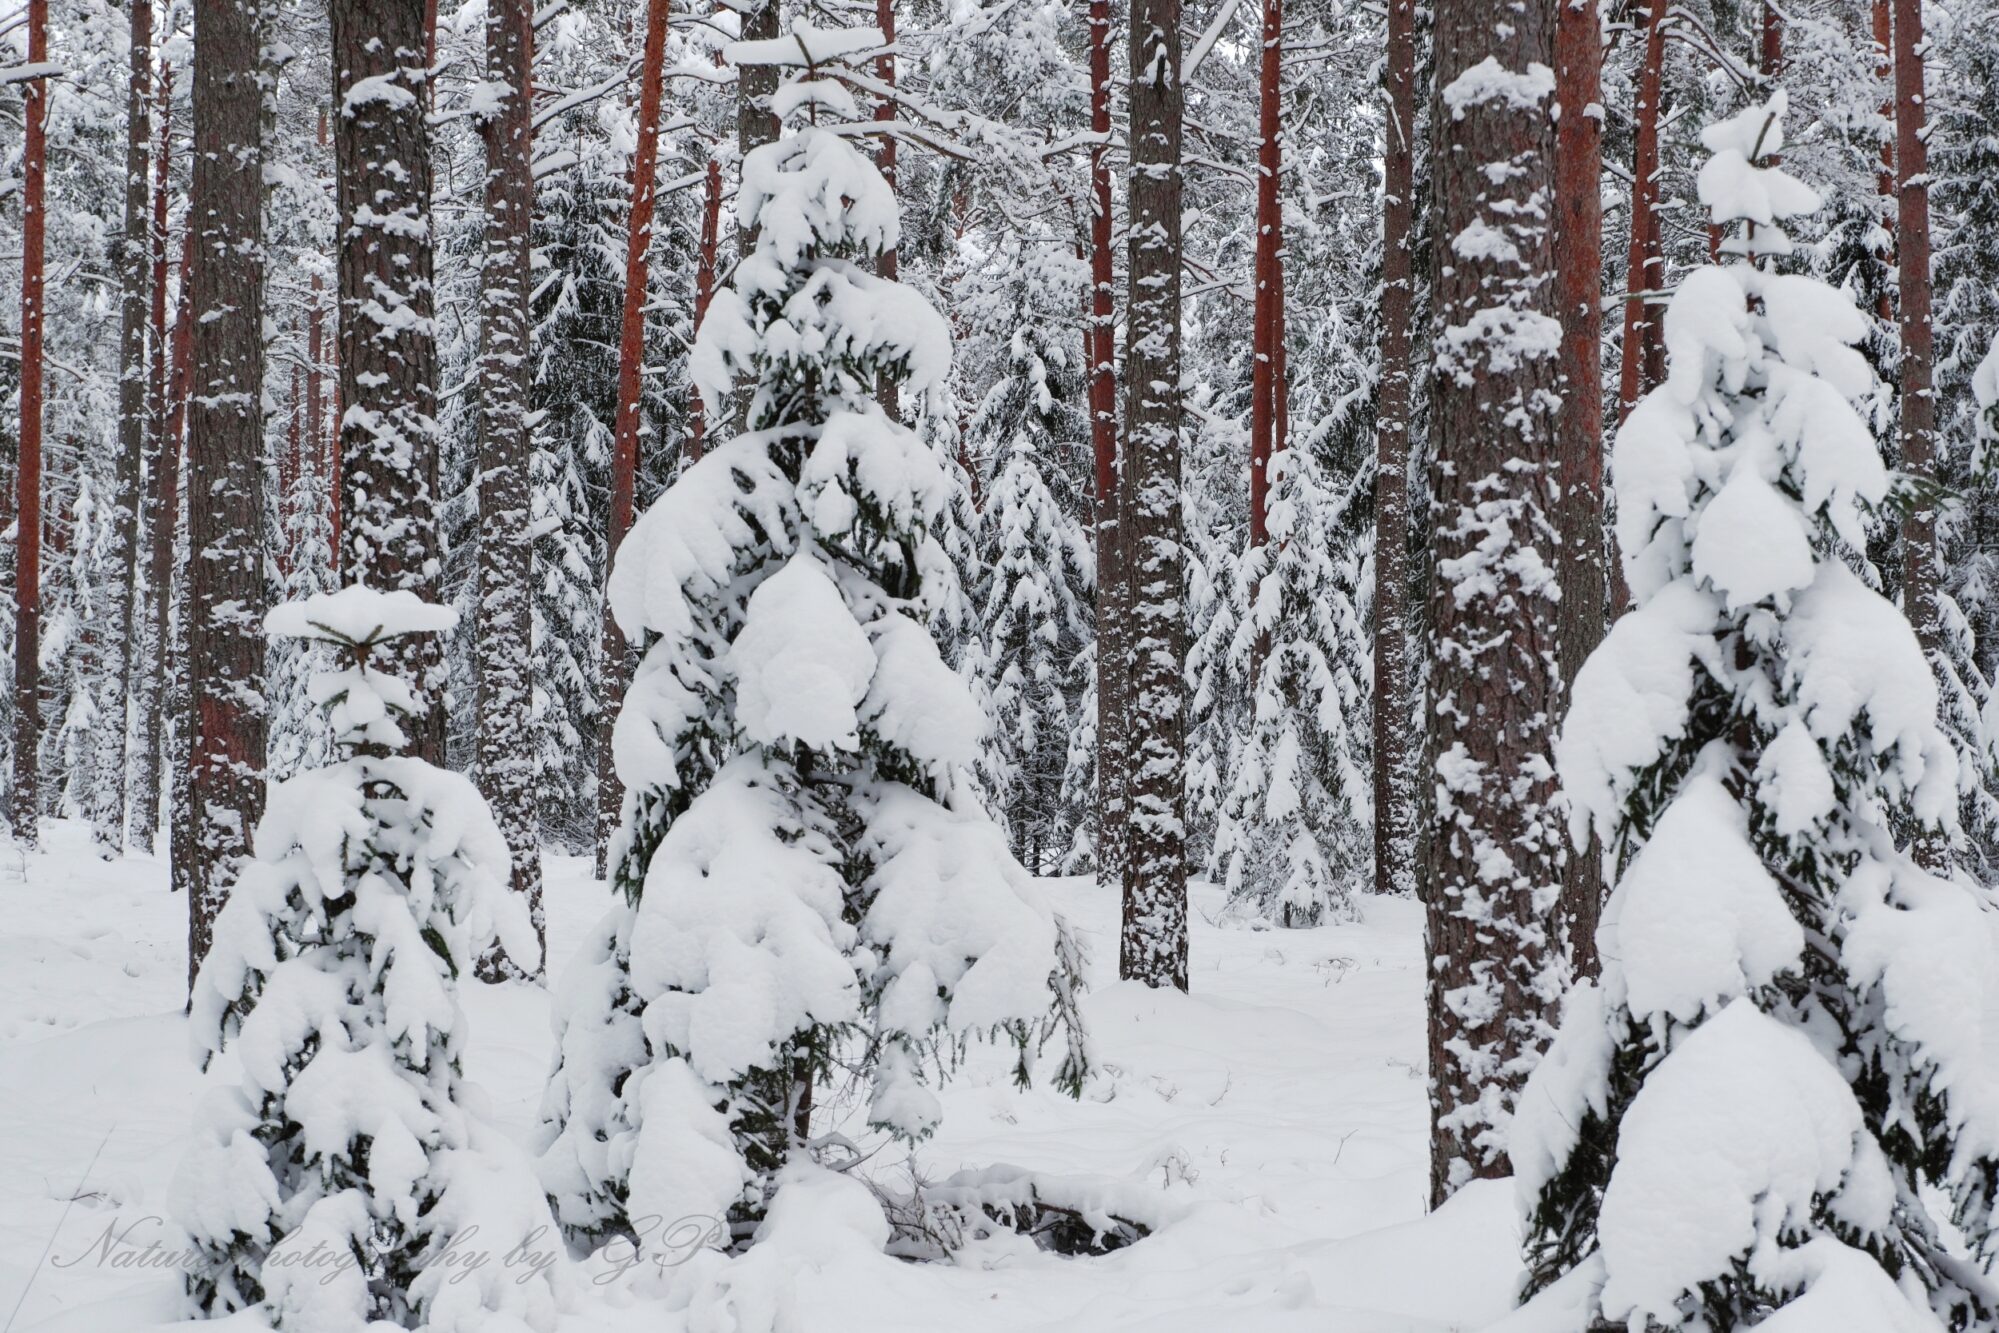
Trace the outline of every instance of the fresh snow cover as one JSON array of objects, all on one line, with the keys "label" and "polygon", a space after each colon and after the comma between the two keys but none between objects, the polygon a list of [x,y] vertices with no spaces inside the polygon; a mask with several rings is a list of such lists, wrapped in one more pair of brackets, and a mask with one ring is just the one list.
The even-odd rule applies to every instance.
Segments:
[{"label": "fresh snow cover", "polygon": [[816,65],[860,53],[873,51],[885,44],[881,30],[870,27],[819,29],[806,22],[799,22],[790,26],[785,35],[772,39],[731,41],[723,47],[723,58],[733,66],[770,65],[793,67]]},{"label": "fresh snow cover", "polygon": [[[750,1291],[771,1292],[771,1325],[788,1333],[1090,1333],[1136,1327],[1175,1333],[1468,1333],[1505,1316],[1520,1276],[1509,1186],[1481,1181],[1427,1218],[1420,909],[1410,901],[1361,898],[1360,920],[1276,935],[1213,927],[1225,894],[1204,884],[1194,887],[1191,995],[1156,993],[1116,982],[1117,891],[1072,878],[1037,885],[1089,944],[1091,992],[1082,999],[1103,1071],[1080,1103],[1046,1087],[1013,1088],[1010,1050],[974,1051],[961,1076],[935,1090],[946,1111],[936,1136],[912,1151],[865,1129],[866,1101],[842,1102],[834,1123],[875,1152],[865,1177],[903,1187],[913,1160],[945,1195],[971,1184],[986,1198],[1023,1189],[1021,1172],[1043,1179],[1042,1198],[1151,1223],[1153,1236],[1102,1258],[1058,1259],[1004,1232],[974,1243],[958,1263],[913,1265],[881,1254],[861,1193],[839,1178],[786,1182],[764,1240],[738,1260],[707,1252],[675,1268],[625,1262],[619,1249],[582,1264],[544,1237],[525,1252],[561,1254],[555,1333],[669,1333],[736,1328]],[[0,1311],[21,1302],[16,1333],[195,1333],[204,1327],[261,1333],[254,1314],[212,1325],[182,1324],[178,1275],[156,1257],[186,1245],[163,1205],[205,1082],[185,1056],[184,901],[168,892],[164,857],[99,861],[82,824],[46,823],[43,851],[0,864],[17,922],[0,943]],[[549,994],[527,983],[467,980],[459,987],[466,1020],[463,1097],[511,1141],[531,1147],[549,1059]],[[615,898],[579,858],[549,858],[550,977],[571,976]],[[501,1273],[508,1285],[528,1269],[504,1264],[506,1193],[495,1191],[478,1249],[491,1255],[457,1290]],[[633,1165],[635,1187],[721,1189],[693,1159]],[[97,1258],[108,1226],[111,1253],[136,1259],[157,1242],[153,1266]],[[500,1319],[458,1329],[520,1332]],[[661,1065],[647,1096],[668,1096]],[[244,1178],[223,1167],[218,1189]]]}]

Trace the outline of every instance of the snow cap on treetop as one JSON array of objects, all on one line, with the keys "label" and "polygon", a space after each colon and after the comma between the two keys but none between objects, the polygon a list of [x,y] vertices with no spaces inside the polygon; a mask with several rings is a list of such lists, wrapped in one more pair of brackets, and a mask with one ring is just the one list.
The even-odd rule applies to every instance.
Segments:
[{"label": "snow cap on treetop", "polygon": [[358,583],[273,607],[263,620],[267,635],[316,639],[349,645],[369,644],[409,634],[450,632],[457,624],[457,612],[450,607],[429,603],[410,589],[378,590]]},{"label": "snow cap on treetop", "polygon": [[1776,154],[1784,144],[1782,123],[1787,107],[1787,95],[1778,88],[1767,103],[1754,105],[1702,131],[1702,141],[1713,155],[1701,168],[1697,178],[1698,200],[1710,209],[1716,227],[1739,221],[1750,223],[1742,235],[1727,238],[1721,248],[1726,253],[1751,256],[1789,254],[1793,246],[1777,223],[1781,219],[1817,211],[1823,201],[1815,190],[1777,167],[1754,165]]}]

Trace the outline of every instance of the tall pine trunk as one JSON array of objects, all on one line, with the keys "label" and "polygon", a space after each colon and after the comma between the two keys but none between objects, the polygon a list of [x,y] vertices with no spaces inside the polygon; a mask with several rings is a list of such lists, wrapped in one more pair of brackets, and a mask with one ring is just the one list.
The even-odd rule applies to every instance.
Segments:
[{"label": "tall pine trunk", "polygon": [[[876,78],[893,93],[896,84],[897,64],[893,51],[896,35],[894,0],[876,0],[876,19],[886,47],[876,60]],[[876,164],[893,196],[897,188],[897,140],[891,131],[881,135]],[[899,419],[899,380],[892,375],[882,374],[877,378],[877,400],[890,419]],[[896,281],[899,273],[897,250],[892,247],[883,250],[876,260],[875,272],[888,281]],[[882,99],[875,108],[874,117],[879,124],[893,122],[900,111],[893,95]],[[967,468],[971,484],[976,488],[976,476]]]},{"label": "tall pine trunk", "polygon": [[[40,630],[41,483],[43,416],[44,287],[48,89],[46,76],[25,80],[24,109],[20,407],[15,516],[17,539],[15,586],[13,776],[9,812],[14,838],[27,850],[39,846]],[[48,0],[27,0],[27,52],[29,65],[39,67],[47,62]]]},{"label": "tall pine trunk", "polygon": [[250,833],[263,807],[266,728],[262,702],[265,644],[258,612],[263,598],[263,264],[261,211],[263,191],[263,14],[255,0],[198,0],[194,8],[193,171],[189,226],[196,228],[188,428],[189,577],[183,615],[188,644],[189,736],[188,838],[176,841],[175,856],[190,866],[190,984],[207,951],[214,918],[249,851]]},{"label": "tall pine trunk", "polygon": [[1184,816],[1184,593],[1181,504],[1181,159],[1183,99],[1179,0],[1134,0],[1131,19],[1130,54],[1129,208],[1125,442],[1121,513],[1129,597],[1128,825],[1119,975],[1157,987],[1187,988],[1186,855]]},{"label": "tall pine trunk", "polygon": [[117,451],[106,557],[111,586],[113,629],[104,653],[100,683],[96,773],[92,796],[92,824],[98,844],[114,851],[124,846],[127,817],[129,702],[135,682],[137,657],[134,631],[141,469],[147,439],[147,385],[148,281],[152,267],[149,243],[152,73],[152,12],[150,0],[130,0],[125,181],[122,237],[117,256],[121,294]]},{"label": "tall pine trunk", "polygon": [[[1603,636],[1606,598],[1601,345],[1601,39],[1596,0],[1557,0],[1556,57],[1557,96],[1560,112],[1556,130],[1555,257],[1558,308],[1563,326],[1561,411],[1558,419],[1560,659],[1564,712],[1569,688]],[[1599,857],[1587,849],[1568,849],[1563,873],[1564,925],[1577,975],[1596,975],[1595,933],[1604,889]]]},{"label": "tall pine trunk", "polygon": [[[334,135],[337,204],[342,525],[338,555],[342,580],[439,600],[438,506],[437,358],[432,284],[433,244],[426,8],[424,0],[336,0],[331,9],[336,117]],[[417,692],[417,712],[408,731],[413,752],[435,766],[444,762],[443,670],[439,636],[411,634],[386,650],[396,672]]]},{"label": "tall pine trunk", "polygon": [[1410,651],[1410,597],[1408,479],[1411,458],[1414,160],[1416,50],[1415,0],[1388,0],[1386,56],[1383,75],[1385,126],[1380,371],[1376,430],[1373,762],[1375,891],[1380,894],[1412,894],[1416,883],[1414,706]]},{"label": "tall pine trunk", "polygon": [[[698,333],[713,296],[717,273],[723,184],[720,158],[711,150],[704,172],[702,218],[698,244],[693,326]],[[688,464],[698,461],[704,450],[707,410],[698,390],[690,386],[689,430],[685,448],[685,459]],[[717,67],[723,63],[719,49],[715,56]]]},{"label": "tall pine trunk", "polygon": [[530,405],[534,367],[531,353],[532,91],[533,0],[488,0],[486,27],[487,80],[504,94],[482,125],[486,163],[480,366],[481,404],[477,653],[477,769],[480,787],[509,845],[513,890],[523,897],[545,951],[534,738],[532,734]]},{"label": "tall pine trunk", "polygon": [[1097,788],[1095,853],[1100,882],[1121,882],[1126,841],[1129,663],[1123,640],[1124,609],[1127,597],[1122,541],[1116,401],[1112,192],[1109,158],[1111,129],[1110,12],[1108,0],[1090,0],[1088,13],[1091,128],[1094,138],[1089,155],[1091,212],[1089,250],[1090,282],[1086,331],[1089,405],[1094,473]]},{"label": "tall pine trunk", "polygon": [[[668,22],[668,0],[648,0],[637,139],[632,174],[631,210],[628,229],[605,568],[606,578],[633,520],[643,388],[644,322],[655,197],[657,144],[662,96],[662,70]],[[598,876],[606,874],[608,847],[622,804],[622,790],[613,763],[612,729],[623,699],[628,668],[628,649],[605,596],[602,614],[596,858]]]},{"label": "tall pine trunk", "polygon": [[1259,115],[1253,273],[1253,339],[1249,493],[1250,497],[1249,543],[1258,548],[1268,541],[1269,466],[1277,444],[1274,437],[1278,400],[1283,390],[1277,379],[1277,355],[1283,322],[1277,268],[1282,240],[1280,201],[1281,142],[1280,70],[1282,57],[1282,0],[1263,0],[1259,74]]},{"label": "tall pine trunk", "polygon": [[[172,583],[172,562],[178,527],[179,449],[169,436],[167,284],[169,269],[169,226],[171,139],[172,66],[163,62],[155,90],[156,128],[152,168],[151,218],[148,238],[150,259],[147,403],[148,478],[152,484],[148,515],[146,661],[135,683],[138,702],[138,739],[130,822],[132,842],[140,851],[152,852],[160,819],[164,689],[171,658],[168,621]],[[182,305],[187,295],[186,257],[182,260]]]},{"label": "tall pine trunk", "polygon": [[[166,718],[171,728],[163,751],[168,773],[167,824],[175,853],[170,858],[173,891],[194,896],[193,857],[183,852],[192,830],[193,714],[190,690],[191,657],[187,553],[175,545],[167,551],[162,595],[172,608],[167,627]],[[168,423],[161,453],[172,462],[162,477],[166,505],[177,535],[189,532],[190,501],[182,481],[186,468],[186,430],[189,392],[193,371],[193,281],[196,229],[190,222],[184,229],[168,395]]]},{"label": "tall pine trunk", "polygon": [[1562,337],[1547,202],[1555,198],[1556,142],[1551,111],[1557,0],[1528,0],[1497,26],[1485,0],[1441,0],[1436,9],[1436,93],[1432,121],[1440,245],[1451,257],[1440,266],[1434,410],[1437,573],[1431,603],[1434,785],[1425,871],[1433,1204],[1472,1178],[1504,1175],[1510,1169],[1499,1141],[1510,1103],[1547,1036],[1560,981],[1553,931],[1560,883],[1562,823],[1555,802],[1552,744],[1559,695],[1556,477]]},{"label": "tall pine trunk", "polygon": [[1645,391],[1646,330],[1651,320],[1645,295],[1663,274],[1655,244],[1656,234],[1655,215],[1660,181],[1660,123],[1667,5],[1664,0],[1650,0],[1633,113],[1636,131],[1632,182],[1626,299],[1624,304],[1618,418],[1621,423]]},{"label": "tall pine trunk", "polygon": [[[1925,65],[1921,0],[1893,0],[1893,58],[1895,91],[1898,288],[1900,347],[1900,469],[1918,484],[1915,498],[1901,525],[1904,610],[1927,657],[1935,665],[1944,649],[1938,602],[1936,452],[1929,190],[1925,138]],[[1950,851],[1947,838],[1933,835],[1919,838],[1914,851],[1924,867],[1938,874],[1948,873]]]}]

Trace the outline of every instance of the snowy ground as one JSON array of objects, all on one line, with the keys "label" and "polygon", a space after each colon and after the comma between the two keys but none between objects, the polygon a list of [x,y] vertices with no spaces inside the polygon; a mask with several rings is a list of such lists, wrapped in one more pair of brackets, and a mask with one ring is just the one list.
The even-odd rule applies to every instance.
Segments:
[{"label": "snowy ground", "polygon": [[[1510,1188],[1476,1185],[1433,1217],[1423,1217],[1425,1148],[1419,910],[1411,902],[1368,901],[1364,924],[1281,934],[1210,928],[1216,897],[1197,890],[1190,997],[1115,983],[1116,896],[1083,879],[1047,885],[1091,946],[1094,989],[1086,1010],[1104,1073],[1081,1103],[1041,1089],[1017,1093],[989,1061],[948,1088],[944,1130],[917,1155],[924,1177],[995,1163],[1140,1181],[1176,1219],[1133,1247],[1102,1258],[1068,1259],[992,1246],[957,1266],[870,1259],[798,1265],[774,1282],[797,1327],[815,1333],[1147,1330],[1421,1333],[1477,1329],[1506,1311],[1517,1268]],[[185,913],[160,860],[96,861],[77,827],[52,825],[41,856],[0,849],[0,1329],[134,1333],[176,1318],[178,1276],[132,1265],[148,1243],[177,1247],[179,1232],[159,1221],[199,1087],[182,1024]],[[486,1115],[525,1140],[539,1099],[549,1045],[546,996],[530,986],[474,987],[466,1002],[473,1037],[467,1073],[487,1098]],[[676,1332],[687,1324],[637,1271],[604,1283],[582,1273],[561,1333]],[[550,863],[551,956],[559,968],[608,903],[583,861]],[[867,1164],[886,1179],[907,1178],[907,1165],[885,1150]],[[242,1317],[206,1328],[245,1333],[262,1325]]]}]

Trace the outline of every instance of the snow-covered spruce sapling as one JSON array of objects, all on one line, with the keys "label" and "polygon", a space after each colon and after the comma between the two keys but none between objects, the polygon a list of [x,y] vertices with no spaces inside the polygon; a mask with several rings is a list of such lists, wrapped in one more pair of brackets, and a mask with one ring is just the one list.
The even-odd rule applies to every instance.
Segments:
[{"label": "snow-covered spruce sapling", "polygon": [[1950,823],[1957,799],[1955,756],[1937,725],[1937,690],[1908,621],[1841,558],[1861,546],[1867,509],[1889,502],[1891,480],[1853,403],[1868,391],[1863,318],[1844,294],[1766,263],[1791,248],[1781,223],[1818,207],[1815,192],[1764,160],[1782,148],[1782,93],[1707,130],[1698,192],[1718,225],[1737,227],[1724,263],[1689,273],[1666,309],[1667,376],[1619,430],[1613,462],[1620,544],[1634,602],[1581,672],[1556,758],[1576,819],[1592,821],[1616,872],[1597,938],[1604,972],[1569,995],[1558,1036],[1519,1100],[1509,1145],[1528,1226],[1531,1303],[1518,1322],[1538,1330],[1594,1327],[1597,1320],[1652,1329],[1988,1329],[1999,1316],[1999,1290],[1987,1274],[1999,1164],[1999,1076],[1989,1035],[1998,983],[1994,920],[1970,886],[1925,874],[1897,838]]},{"label": "snow-covered spruce sapling", "polygon": [[404,1327],[546,1329],[554,1322],[556,1277],[493,1264],[476,1273],[426,1264],[476,1221],[482,1250],[498,1254],[551,1222],[530,1163],[461,1109],[459,979],[496,939],[514,959],[533,960],[538,947],[522,901],[508,891],[508,849],[485,803],[468,779],[400,753],[413,700],[404,681],[376,665],[383,646],[404,635],[447,632],[456,616],[409,593],[353,586],[276,607],[265,619],[268,633],[322,641],[341,666],[314,679],[312,697],[327,712],[339,760],[274,785],[249,861],[221,913],[191,1000],[190,1031],[203,1067],[224,1051],[240,1066],[240,1082],[210,1091],[174,1187],[175,1209],[202,1261],[186,1278],[193,1304],[209,1315],[258,1306],[278,1329],[358,1328],[371,1319]]},{"label": "snow-covered spruce sapling", "polygon": [[1247,729],[1228,743],[1227,782],[1210,859],[1210,875],[1228,888],[1227,917],[1246,923],[1305,928],[1354,916],[1353,893],[1371,882],[1372,783],[1368,766],[1367,698],[1373,658],[1364,627],[1372,575],[1365,551],[1342,539],[1341,519],[1358,492],[1334,487],[1305,445],[1279,451],[1271,461],[1269,541],[1240,555],[1235,572],[1245,612],[1236,620],[1228,657],[1235,670],[1253,680]]},{"label": "snow-covered spruce sapling", "polygon": [[[628,639],[648,644],[615,726],[616,762],[627,792],[612,874],[625,896],[558,991],[558,1062],[544,1105],[543,1179],[566,1227],[588,1237],[700,1213],[745,1224],[762,1215],[784,1165],[812,1146],[814,1100],[858,1087],[869,1125],[914,1141],[936,1126],[940,1106],[927,1085],[973,1036],[998,1035],[1019,1044],[1021,1079],[1039,1042],[1065,1023],[1070,1044],[1056,1081],[1076,1090],[1086,1067],[1073,1005],[1075,950],[995,827],[961,789],[986,723],[925,627],[953,575],[931,529],[947,496],[941,461],[918,434],[884,415],[874,397],[881,376],[903,382],[906,406],[939,390],[950,359],[949,329],[918,293],[868,272],[866,261],[897,242],[897,204],[874,164],[842,136],[808,124],[745,159],[737,219],[758,241],[711,303],[692,360],[704,402],[747,392],[747,430],[706,453],[640,518],[616,557],[608,595]],[[839,85],[808,79],[776,95],[782,115],[858,116]],[[790,39],[731,46],[734,62],[797,63],[830,35],[802,29]]]}]

